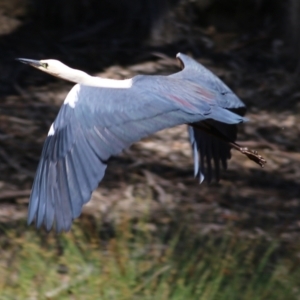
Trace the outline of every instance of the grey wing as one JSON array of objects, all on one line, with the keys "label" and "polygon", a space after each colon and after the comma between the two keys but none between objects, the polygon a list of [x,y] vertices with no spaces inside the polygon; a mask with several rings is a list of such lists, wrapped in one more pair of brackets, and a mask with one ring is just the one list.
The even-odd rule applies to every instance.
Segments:
[{"label": "grey wing", "polygon": [[[230,152],[231,148],[229,144],[213,135],[213,131],[217,131],[229,141],[234,142],[237,136],[237,124],[225,124],[217,120],[205,120],[205,121],[197,123],[197,127],[188,126],[188,130],[194,156],[194,170],[195,176],[199,176],[201,183],[205,176],[208,181],[212,180],[213,174],[217,181],[220,175],[220,163],[225,170],[227,167],[227,161],[231,156]],[[180,78],[188,80],[213,90],[216,92],[216,103],[221,107],[236,113],[241,116],[244,116],[246,112],[245,104],[238,98],[226,84],[205,67],[188,56],[180,53],[177,56],[182,66],[183,70],[170,76],[176,78]],[[214,175],[213,173],[212,160],[214,164]]]},{"label": "grey wing", "polygon": [[215,75],[209,70],[201,64],[196,61],[190,57],[179,52],[176,57],[180,62],[182,68],[184,68],[179,72],[169,76],[175,78],[180,78],[188,80],[217,92],[216,103],[221,107],[228,109],[240,109],[246,111],[245,105],[222,80]]},{"label": "grey wing", "polygon": [[[136,141],[152,133],[162,129],[180,124],[195,122],[207,118],[220,118],[229,123],[238,123],[244,120],[238,115],[221,111],[218,107],[210,106],[201,98],[205,97],[193,90],[194,86],[179,88],[176,80],[165,84],[163,78],[148,79],[144,77],[139,77],[135,86],[129,89],[117,89],[99,88],[77,85],[71,90],[54,123],[45,142],[40,162],[37,171],[30,199],[28,219],[29,224],[36,218],[37,228],[44,224],[48,231],[55,222],[57,231],[69,230],[73,219],[80,215],[83,204],[89,201],[92,192],[97,186],[103,177],[106,169],[106,163],[110,156],[116,155]],[[176,97],[171,93],[174,89],[176,93]]]},{"label": "grey wing", "polygon": [[36,226],[40,227],[43,223],[49,231],[55,222],[57,232],[63,230],[69,230],[72,220],[80,215],[83,204],[89,200],[92,192],[96,187],[104,175],[108,155],[103,151],[94,152],[92,147],[88,144],[87,132],[81,122],[77,119],[75,110],[68,105],[63,105],[57,117],[50,130],[45,142],[33,185],[30,199],[28,215],[28,223],[31,223],[36,216]]}]

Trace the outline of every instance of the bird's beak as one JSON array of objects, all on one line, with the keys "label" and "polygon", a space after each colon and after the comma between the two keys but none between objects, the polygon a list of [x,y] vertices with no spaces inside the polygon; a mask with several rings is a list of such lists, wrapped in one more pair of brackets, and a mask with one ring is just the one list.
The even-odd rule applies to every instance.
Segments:
[{"label": "bird's beak", "polygon": [[36,68],[42,67],[41,63],[39,62],[41,61],[35,60],[22,58],[18,58],[15,60],[22,62],[22,63],[30,65]]}]

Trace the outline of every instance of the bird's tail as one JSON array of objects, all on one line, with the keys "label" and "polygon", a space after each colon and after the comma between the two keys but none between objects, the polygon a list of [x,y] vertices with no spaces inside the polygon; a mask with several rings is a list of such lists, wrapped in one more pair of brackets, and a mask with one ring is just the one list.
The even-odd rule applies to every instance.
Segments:
[{"label": "bird's tail", "polygon": [[219,122],[229,124],[237,124],[249,121],[249,119],[233,112],[229,110],[218,106],[213,106],[215,107],[212,107],[211,119],[212,119]]}]

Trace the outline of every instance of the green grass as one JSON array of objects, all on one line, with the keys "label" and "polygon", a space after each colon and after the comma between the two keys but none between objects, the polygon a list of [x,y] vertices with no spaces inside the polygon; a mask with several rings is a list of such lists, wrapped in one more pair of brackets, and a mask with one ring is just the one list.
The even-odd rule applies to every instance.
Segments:
[{"label": "green grass", "polygon": [[284,299],[299,299],[300,293],[298,286],[300,281],[299,259],[294,253],[299,253],[300,247],[288,251],[274,241],[269,242],[261,238],[242,238],[228,233],[218,237],[190,235],[187,230],[179,229],[168,235],[159,230],[155,233],[151,232],[145,219],[133,224],[125,218],[114,229],[110,236],[99,238],[99,234],[90,232],[89,226],[75,225],[71,233],[58,235],[53,233],[49,234],[22,226],[18,230],[6,228],[0,236],[0,299],[110,299],[146,299],[173,299],[227,300]]}]

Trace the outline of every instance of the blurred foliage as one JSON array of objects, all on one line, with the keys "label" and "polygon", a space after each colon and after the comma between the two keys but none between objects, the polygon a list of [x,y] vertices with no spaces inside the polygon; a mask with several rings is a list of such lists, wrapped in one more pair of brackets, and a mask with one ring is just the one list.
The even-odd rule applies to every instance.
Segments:
[{"label": "blurred foliage", "polygon": [[19,230],[6,228],[1,236],[0,245],[1,250],[0,269],[2,275],[0,281],[1,299],[147,299],[228,299],[232,300],[237,299],[299,299],[298,285],[300,276],[300,271],[295,253],[299,253],[300,247],[283,251],[283,247],[274,241],[268,241],[262,238],[242,238],[228,233],[220,237],[198,235],[191,237],[184,228],[177,228],[170,237],[163,230],[153,235],[145,217],[133,223],[124,215],[122,219],[114,228],[114,232],[110,237],[100,239],[97,233],[88,231],[89,226],[84,227],[74,226],[72,233],[59,235],[32,230]]}]

